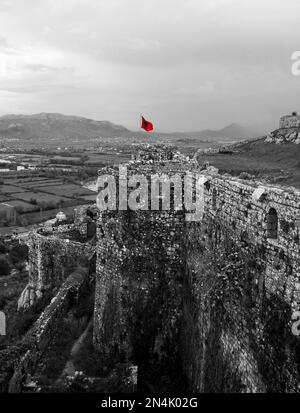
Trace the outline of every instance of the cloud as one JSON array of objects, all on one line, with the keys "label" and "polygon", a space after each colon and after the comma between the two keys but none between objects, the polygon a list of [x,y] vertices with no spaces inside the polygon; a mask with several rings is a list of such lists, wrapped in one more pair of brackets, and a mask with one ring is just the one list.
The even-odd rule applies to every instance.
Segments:
[{"label": "cloud", "polygon": [[25,64],[26,65],[23,65],[24,70],[25,70],[36,73],[70,73],[74,72],[74,68],[70,67],[55,67],[42,64]]},{"label": "cloud", "polygon": [[[4,63],[0,69],[0,83],[2,90],[12,91],[23,105],[25,110],[44,111],[71,112],[101,119],[105,118],[131,126],[137,113],[144,109],[156,119],[161,129],[215,127],[232,122],[265,122],[271,124],[277,122],[277,117],[297,104],[300,86],[300,79],[291,75],[291,53],[299,48],[300,28],[298,22],[300,11],[300,0],[290,0],[285,4],[280,0],[200,0],[153,0],[146,2],[135,0],[31,0],[0,0],[0,23],[1,31],[0,44],[0,57]],[[12,106],[13,99],[10,94],[9,101]]]},{"label": "cloud", "polygon": [[0,48],[6,47],[5,48],[9,45],[8,44],[7,39],[1,36],[0,37]]}]

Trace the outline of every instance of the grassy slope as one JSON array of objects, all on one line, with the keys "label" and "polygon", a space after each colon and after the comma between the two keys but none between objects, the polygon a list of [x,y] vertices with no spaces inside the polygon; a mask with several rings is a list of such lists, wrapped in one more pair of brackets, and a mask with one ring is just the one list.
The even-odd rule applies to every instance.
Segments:
[{"label": "grassy slope", "polygon": [[266,143],[262,140],[246,144],[238,148],[239,153],[235,154],[218,154],[209,156],[205,155],[197,157],[200,162],[209,161],[211,165],[218,167],[222,173],[226,172],[234,175],[238,175],[242,172],[247,172],[261,178],[273,183],[285,185],[294,186],[300,189],[300,146],[293,143],[286,143],[282,145],[278,145],[271,143]]}]

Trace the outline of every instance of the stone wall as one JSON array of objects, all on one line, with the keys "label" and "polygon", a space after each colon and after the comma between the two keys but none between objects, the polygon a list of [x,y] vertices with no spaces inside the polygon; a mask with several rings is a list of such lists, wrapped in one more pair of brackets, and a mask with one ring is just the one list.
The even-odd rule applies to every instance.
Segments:
[{"label": "stone wall", "polygon": [[186,157],[179,152],[177,147],[169,145],[159,144],[154,145],[152,144],[137,144],[132,146],[136,152],[132,154],[132,161],[139,161],[146,162],[153,161],[157,162],[160,161],[168,161],[176,159],[179,160],[186,160]]},{"label": "stone wall", "polygon": [[94,341],[96,346],[106,358],[115,361],[132,361],[141,365],[146,364],[155,358],[163,363],[165,359],[173,358],[176,365],[178,352],[179,332],[179,314],[183,269],[182,251],[179,241],[183,224],[183,214],[164,212],[155,212],[151,213],[140,211],[133,214],[129,212],[111,212],[103,213],[98,226],[97,265],[94,322]]},{"label": "stone wall", "polygon": [[37,366],[39,361],[53,339],[58,334],[63,334],[60,328],[61,321],[72,308],[76,307],[81,296],[88,287],[89,279],[88,280],[89,268],[77,268],[65,281],[57,294],[52,300],[48,307],[42,313],[39,318],[22,340],[22,341],[8,349],[0,351],[0,392],[6,392],[17,393],[22,391],[22,387],[28,376],[33,374]]},{"label": "stone wall", "polygon": [[[146,354],[150,357],[159,349],[168,349],[163,356],[172,358],[169,350],[174,348],[177,360],[181,360],[191,390],[199,392],[229,392],[300,391],[298,387],[300,366],[300,344],[291,331],[291,312],[300,309],[300,250],[299,235],[300,213],[300,191],[269,186],[259,183],[204,173],[207,179],[204,192],[205,214],[201,222],[189,223],[185,221],[183,211],[149,211],[105,212],[98,218],[97,281],[95,307],[95,345],[110,357],[133,358],[138,365],[137,349],[148,342]],[[162,163],[147,162],[142,165],[134,164],[130,166],[132,171],[146,174],[159,172],[171,174],[175,171],[199,170],[195,164],[166,162]],[[148,325],[144,317],[155,317]]]},{"label": "stone wall", "polygon": [[89,243],[83,243],[72,241],[68,239],[62,239],[54,235],[46,236],[35,232],[29,234],[27,243],[29,248],[29,281],[27,286],[21,296],[18,305],[19,309],[26,309],[35,303],[46,291],[55,293],[66,278],[78,265],[87,265],[93,256],[95,251],[95,247]]},{"label": "stone wall", "polygon": [[[291,333],[292,312],[300,309],[300,258],[299,229],[300,195],[298,191],[284,191],[278,188],[265,187],[258,191],[254,191],[258,184],[249,185],[237,180],[215,177],[209,182],[206,192],[207,214],[201,223],[190,224],[186,229],[185,240],[187,253],[186,258],[186,272],[184,289],[182,349],[183,363],[191,387],[194,391],[209,392],[299,392],[300,352],[300,343],[298,338]],[[277,234],[270,232],[269,210],[277,213]]]},{"label": "stone wall", "polygon": [[300,126],[300,116],[296,115],[287,115],[280,118],[280,128],[291,128],[295,127],[299,128]]}]

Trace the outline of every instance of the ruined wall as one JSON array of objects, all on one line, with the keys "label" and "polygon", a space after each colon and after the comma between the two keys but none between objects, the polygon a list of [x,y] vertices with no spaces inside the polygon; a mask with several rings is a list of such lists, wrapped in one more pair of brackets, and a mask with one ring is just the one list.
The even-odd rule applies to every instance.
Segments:
[{"label": "ruined wall", "polygon": [[95,247],[88,243],[83,243],[72,241],[68,239],[62,239],[56,236],[46,236],[33,231],[29,236],[27,242],[29,249],[29,281],[19,300],[18,307],[24,309],[34,304],[36,300],[40,298],[45,291],[55,293],[62,283],[70,273],[80,265],[87,266],[93,256],[95,251]]},{"label": "ruined wall", "polygon": [[280,128],[291,128],[295,127],[299,128],[300,126],[300,116],[296,115],[295,116],[291,115],[287,115],[280,118]]},{"label": "ruined wall", "polygon": [[159,211],[155,212],[138,211],[134,213],[128,212],[104,212],[98,224],[97,264],[94,322],[94,341],[96,346],[107,358],[115,361],[134,361],[141,369],[143,364],[151,363],[154,359],[160,363],[173,359],[175,367],[178,359],[179,325],[179,311],[182,294],[181,290],[183,273],[182,252],[180,243],[181,231],[183,224],[183,214]]},{"label": "ruined wall", "polygon": [[[300,309],[300,265],[299,236],[300,192],[292,189],[285,190],[253,182],[204,173],[207,177],[205,188],[205,215],[202,222],[188,223],[179,212],[169,211],[151,211],[103,213],[98,222],[97,267],[97,281],[95,307],[95,345],[109,356],[121,355],[134,359],[139,343],[149,342],[147,357],[162,343],[167,350],[166,357],[171,357],[170,350],[180,359],[191,390],[199,392],[229,392],[300,391],[298,387],[300,367],[300,348],[298,340],[291,332],[291,316],[293,311]],[[196,165],[167,162],[156,164],[151,162],[143,165],[132,164],[131,169],[141,173],[185,171],[195,169]],[[146,314],[158,320],[155,329],[142,316]],[[180,323],[181,340],[177,340],[177,334]],[[173,297],[170,303],[168,296]]]},{"label": "ruined wall", "polygon": [[58,334],[64,334],[60,327],[61,321],[72,308],[76,307],[81,297],[89,286],[89,268],[77,268],[65,281],[57,294],[40,316],[33,326],[19,343],[7,349],[0,351],[0,392],[6,392],[17,393],[22,391],[22,387],[28,376],[34,374],[39,361],[53,339]]},{"label": "ruined wall", "polygon": [[[294,190],[284,191],[278,188],[265,187],[260,196],[253,195],[257,184],[250,185],[238,180],[214,177],[207,184],[205,193],[206,215],[203,222],[187,225],[184,241],[186,245],[186,265],[183,312],[183,347],[184,367],[192,389],[201,392],[299,392],[300,354],[300,346],[299,339],[293,335],[291,329],[292,313],[300,308],[300,258],[299,229],[300,193]],[[270,211],[276,212],[270,221]],[[276,216],[277,227],[273,225]]]},{"label": "ruined wall", "polygon": [[135,161],[146,162],[153,161],[157,162],[162,161],[168,161],[176,159],[179,160],[186,160],[186,157],[179,152],[177,147],[168,145],[160,144],[153,145],[153,144],[138,144],[133,146],[136,152],[132,154],[132,160]]}]

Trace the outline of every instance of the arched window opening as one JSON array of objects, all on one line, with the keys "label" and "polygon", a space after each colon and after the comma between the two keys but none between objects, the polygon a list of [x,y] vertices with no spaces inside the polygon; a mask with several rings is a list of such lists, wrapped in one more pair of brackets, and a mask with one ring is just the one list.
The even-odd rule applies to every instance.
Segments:
[{"label": "arched window opening", "polygon": [[267,238],[274,239],[276,239],[278,236],[278,216],[276,210],[273,208],[271,208],[268,213],[267,218]]}]

